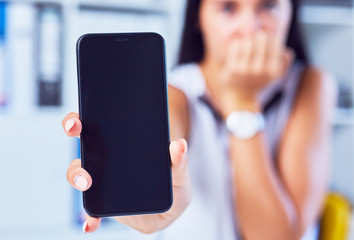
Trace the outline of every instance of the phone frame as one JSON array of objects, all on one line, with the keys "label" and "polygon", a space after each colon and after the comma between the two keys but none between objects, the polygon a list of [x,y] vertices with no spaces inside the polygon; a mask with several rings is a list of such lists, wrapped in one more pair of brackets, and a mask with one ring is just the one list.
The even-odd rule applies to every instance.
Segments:
[{"label": "phone frame", "polygon": [[[136,37],[146,37],[150,35],[160,38],[162,44],[161,49],[162,47],[162,61],[164,92],[165,112],[164,121],[167,129],[166,134],[167,134],[166,139],[168,139],[167,143],[168,143],[167,149],[169,149],[170,141],[169,119],[168,98],[168,88],[166,72],[165,45],[165,40],[160,34],[152,32],[141,32],[135,33],[90,33],[82,35],[77,41],[76,47],[77,67],[78,87],[78,91],[79,113],[80,119],[83,119],[82,111],[81,88],[80,63],[80,43],[86,38],[112,38],[116,41],[127,41],[132,40]],[[115,212],[107,213],[95,213],[94,210],[90,209],[87,203],[87,197],[84,190],[83,195],[83,206],[86,211],[90,216],[98,218],[101,217],[126,216],[132,215],[151,214],[156,214],[163,213],[167,211],[172,207],[173,203],[173,196],[172,169],[171,171],[172,164],[170,155],[169,154],[170,166],[169,170],[170,188],[170,201],[168,206],[158,209],[154,211],[135,211],[119,213]],[[81,159],[81,165],[85,170],[85,150],[83,144],[80,143]]]}]

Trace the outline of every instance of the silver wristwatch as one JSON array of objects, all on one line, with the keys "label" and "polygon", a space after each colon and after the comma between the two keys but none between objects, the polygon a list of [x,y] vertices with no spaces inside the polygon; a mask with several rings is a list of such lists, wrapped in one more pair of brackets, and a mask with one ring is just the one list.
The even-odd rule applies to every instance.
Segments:
[{"label": "silver wristwatch", "polygon": [[263,115],[260,113],[254,113],[247,111],[234,111],[227,117],[226,122],[227,129],[236,137],[240,139],[249,139],[253,137],[259,132],[263,130],[265,126],[265,121]]}]

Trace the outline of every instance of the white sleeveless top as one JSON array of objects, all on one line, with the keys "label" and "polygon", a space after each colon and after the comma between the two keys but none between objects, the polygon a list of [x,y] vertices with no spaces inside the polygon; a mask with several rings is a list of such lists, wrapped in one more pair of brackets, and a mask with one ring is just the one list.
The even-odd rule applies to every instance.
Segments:
[{"label": "white sleeveless top", "polygon": [[[189,159],[189,168],[193,193],[192,202],[181,216],[167,228],[159,233],[157,239],[166,240],[232,240],[241,239],[237,232],[237,220],[235,216],[229,159],[229,137],[224,123],[208,104],[205,100],[206,87],[204,77],[198,65],[193,63],[180,66],[173,71],[168,78],[170,84],[184,92],[188,100],[190,113],[190,130],[188,155]],[[280,136],[288,119],[294,101],[303,67],[299,63],[293,65],[287,76],[266,88],[260,95],[260,101],[262,105],[266,109],[265,114],[266,123],[265,134],[274,157]]]}]

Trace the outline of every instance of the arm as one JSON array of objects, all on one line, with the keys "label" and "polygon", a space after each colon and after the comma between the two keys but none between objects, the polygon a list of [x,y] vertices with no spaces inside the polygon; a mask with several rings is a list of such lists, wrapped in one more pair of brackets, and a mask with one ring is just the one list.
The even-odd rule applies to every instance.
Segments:
[{"label": "arm", "polygon": [[[325,195],[328,182],[329,156],[330,124],[335,100],[334,88],[326,75],[314,69],[310,69],[304,74],[295,105],[291,115],[285,132],[282,137],[278,154],[279,168],[279,174],[274,167],[262,133],[247,141],[244,141],[231,137],[231,154],[235,185],[237,214],[240,220],[240,227],[246,239],[299,239],[307,227],[315,222],[320,212],[323,199]],[[250,110],[259,110],[255,102]]]},{"label": "arm", "polygon": [[321,206],[327,190],[329,180],[331,148],[331,124],[336,102],[336,86],[332,77],[316,69],[310,69],[304,73],[304,80],[300,90],[300,95],[280,145],[279,154],[281,176],[295,204],[299,218],[299,222],[300,232],[306,231],[305,228],[315,222],[321,210]]}]

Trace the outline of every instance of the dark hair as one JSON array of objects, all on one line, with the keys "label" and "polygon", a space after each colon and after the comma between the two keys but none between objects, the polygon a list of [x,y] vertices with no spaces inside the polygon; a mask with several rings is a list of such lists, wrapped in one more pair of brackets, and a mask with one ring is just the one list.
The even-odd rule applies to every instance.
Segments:
[{"label": "dark hair", "polygon": [[[202,0],[188,0],[187,5],[183,33],[178,62],[178,64],[193,62],[199,62],[203,59],[204,55],[204,44],[201,32],[199,28],[199,11]],[[304,63],[308,63],[308,59],[304,47],[303,42],[301,38],[298,20],[298,12],[301,1],[297,0],[291,0],[293,8],[292,15],[287,42],[287,46],[294,50],[296,56],[296,60],[300,60],[304,62]]]}]

